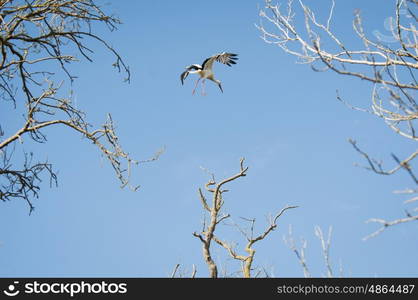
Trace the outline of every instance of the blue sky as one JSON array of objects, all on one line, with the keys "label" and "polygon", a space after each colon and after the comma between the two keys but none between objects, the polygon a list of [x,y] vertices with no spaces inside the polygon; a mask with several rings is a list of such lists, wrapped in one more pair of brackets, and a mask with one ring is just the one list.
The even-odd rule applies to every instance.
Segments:
[{"label": "blue sky", "polygon": [[[375,217],[391,220],[403,216],[405,198],[391,192],[413,186],[405,173],[382,177],[353,165],[364,162],[346,140],[353,137],[364,149],[392,165],[390,152],[403,157],[415,146],[392,132],[373,116],[350,110],[335,99],[337,88],[346,100],[355,104],[368,106],[372,87],[365,82],[329,73],[315,73],[308,66],[295,63],[295,58],[262,41],[254,24],[259,23],[258,10],[264,1],[215,1],[109,1],[105,6],[106,11],[117,15],[124,23],[112,34],[99,30],[124,57],[132,72],[131,84],[122,83],[122,77],[111,69],[112,57],[94,44],[94,63],[83,61],[70,68],[79,77],[73,86],[78,107],[86,110],[92,124],[99,125],[110,111],[116,123],[122,145],[134,158],[147,159],[162,147],[167,149],[158,161],[134,169],[132,182],[142,187],[136,192],[120,188],[109,164],[100,157],[97,149],[73,132],[56,128],[47,130],[48,144],[33,146],[27,138],[23,146],[34,150],[39,160],[48,159],[59,173],[59,187],[50,189],[46,183],[39,198],[34,201],[37,210],[29,217],[25,203],[17,201],[3,203],[0,211],[1,241],[0,276],[64,276],[167,277],[178,262],[189,271],[195,263],[199,277],[208,275],[201,253],[201,244],[191,233],[200,230],[203,213],[196,191],[210,179],[201,167],[209,169],[219,180],[238,171],[240,157],[245,157],[249,175],[231,184],[225,199],[225,209],[237,223],[244,217],[257,219],[256,230],[264,230],[268,214],[275,213],[287,204],[300,206],[279,219],[277,230],[255,247],[257,251],[255,265],[264,267],[277,277],[299,277],[304,275],[295,256],[282,241],[291,224],[297,242],[301,236],[308,241],[307,262],[313,275],[319,277],[326,274],[319,241],[314,234],[314,226],[319,225],[325,231],[333,225],[331,260],[337,274],[341,262],[345,276],[416,276],[418,245],[416,241],[417,224],[411,223],[391,228],[376,238],[363,242],[362,238],[378,228],[373,224],[365,224],[365,220]],[[334,27],[348,45],[359,45],[352,37],[351,23],[354,9],[361,8],[368,32],[378,29],[385,33],[384,20],[393,14],[395,1],[340,1],[336,5]],[[217,77],[223,82],[224,94],[211,82],[207,82],[207,96],[191,95],[195,78],[190,76],[183,87],[178,77],[186,65],[201,62],[207,57],[223,50],[239,54],[238,64],[230,68],[219,64],[214,66]],[[214,247],[213,254],[223,269],[234,271],[237,267],[220,248]],[[227,226],[219,229],[225,240],[238,242],[238,249],[242,249],[244,240],[233,228]],[[322,0],[316,7],[321,14],[328,10],[330,2]],[[19,127],[21,120],[10,115],[0,117]]]}]

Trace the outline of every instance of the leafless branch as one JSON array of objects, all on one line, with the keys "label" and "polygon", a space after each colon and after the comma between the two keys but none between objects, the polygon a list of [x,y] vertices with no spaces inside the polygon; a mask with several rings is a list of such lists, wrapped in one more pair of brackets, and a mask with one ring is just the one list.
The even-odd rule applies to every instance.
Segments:
[{"label": "leafless branch", "polygon": [[302,245],[299,251],[294,240],[292,229],[292,225],[289,225],[289,231],[288,236],[284,236],[284,241],[287,246],[294,252],[298,260],[298,261],[302,267],[305,279],[306,278],[310,278],[311,276],[306,260],[305,253],[305,251],[307,247],[307,241],[303,239],[301,241]]},{"label": "leafless branch", "polygon": [[171,275],[171,278],[174,278],[176,275],[176,273],[180,266],[180,264],[176,264]]},{"label": "leafless branch", "polygon": [[[362,43],[362,47],[348,45],[346,36],[338,37],[332,27],[332,20],[335,15],[336,9],[335,1],[330,1],[330,11],[323,20],[301,0],[274,1],[266,0],[264,8],[260,10],[260,24],[256,25],[259,30],[261,37],[266,43],[277,46],[286,53],[296,57],[297,62],[310,65],[314,71],[331,71],[337,74],[357,78],[372,84],[370,107],[362,108],[350,104],[337,93],[337,99],[351,109],[369,113],[381,119],[385,125],[401,137],[414,141],[418,141],[416,126],[418,119],[418,105],[415,99],[418,91],[418,82],[415,74],[418,68],[418,19],[415,12],[418,7],[418,2],[414,0],[408,1],[396,0],[394,7],[395,18],[389,18],[390,28],[387,33],[383,33],[379,30],[373,30],[373,36],[369,36],[364,29],[364,19],[359,9],[355,11],[352,26],[352,36],[356,37]],[[395,154],[391,154],[396,165],[390,169],[384,169],[383,164],[361,149],[354,140],[348,140],[355,150],[363,156],[367,163],[366,169],[381,175],[392,175],[402,169],[408,173],[414,184],[418,186],[418,179],[413,171],[413,163],[418,155],[418,151],[413,152],[405,158],[400,158]],[[399,224],[413,220],[413,218],[402,218],[392,223]],[[280,5],[285,1],[288,5]]]},{"label": "leafless branch", "polygon": [[409,215],[409,216],[391,221],[387,221],[383,219],[373,218],[370,219],[365,222],[368,223],[377,223],[382,225],[379,229],[363,238],[364,242],[365,241],[371,238],[375,237],[381,233],[386,229],[391,226],[397,225],[403,223],[405,223],[418,220],[418,215]]},{"label": "leafless branch", "polygon": [[325,261],[325,265],[327,269],[327,277],[331,278],[332,276],[333,278],[333,273],[330,261],[330,257],[329,252],[331,244],[332,228],[332,226],[329,227],[328,236],[327,240],[326,241],[324,237],[321,229],[319,226],[315,226],[315,234],[318,238],[320,240],[323,253],[323,256]]},{"label": "leafless branch", "polygon": [[[109,113],[106,120],[100,127],[93,129],[87,118],[86,113],[77,108],[71,95],[64,96],[63,88],[67,82],[71,83],[77,77],[69,71],[69,64],[82,60],[93,61],[93,52],[88,45],[88,41],[96,41],[112,54],[115,59],[113,67],[126,75],[125,80],[130,81],[130,70],[120,55],[105,39],[94,33],[95,28],[103,25],[112,31],[121,23],[116,17],[108,15],[92,0],[41,0],[37,1],[19,0],[0,1],[0,104],[4,113],[15,113],[23,109],[25,118],[18,131],[12,132],[14,124],[1,124],[0,147],[3,163],[0,167],[1,201],[23,198],[28,202],[31,212],[33,208],[31,197],[38,196],[41,171],[47,171],[51,179],[56,182],[56,176],[49,163],[34,163],[30,166],[27,159],[24,166],[11,169],[11,162],[19,160],[3,154],[18,142],[23,143],[27,138],[40,143],[47,142],[45,128],[62,126],[78,133],[96,146],[100,152],[111,164],[123,188],[128,185],[132,166],[146,161],[136,161],[122,148],[115,127],[115,123]],[[148,161],[157,160],[159,153]],[[131,186],[132,190],[138,188]]]},{"label": "leafless branch", "polygon": [[196,267],[193,263],[192,267],[191,278],[195,278],[197,271]]},{"label": "leafless branch", "polygon": [[[284,241],[287,246],[294,252],[302,268],[304,273],[304,277],[311,277],[311,273],[308,267],[306,260],[305,252],[307,248],[307,241],[302,238],[301,241],[301,246],[299,250],[297,247],[293,236],[292,227],[293,226],[289,226],[289,231],[288,235],[284,237]],[[335,277],[334,276],[330,259],[330,253],[332,230],[332,226],[329,227],[328,236],[326,239],[324,236],[322,230],[319,226],[315,226],[314,231],[315,235],[319,240],[321,244],[322,253],[324,260],[325,266],[327,270],[326,276],[329,278]],[[340,263],[340,275],[342,276],[343,272],[341,262]]]},{"label": "leafless branch", "polygon": [[247,221],[251,222],[251,234],[248,234],[240,230],[241,232],[247,240],[247,243],[244,250],[249,254],[245,255],[240,255],[236,253],[233,246],[219,239],[215,235],[214,238],[215,242],[217,243],[225,249],[233,259],[238,260],[242,262],[242,273],[245,278],[250,278],[251,276],[252,267],[256,251],[253,247],[254,244],[264,239],[273,231],[277,228],[277,221],[280,216],[288,209],[296,208],[299,206],[287,206],[284,208],[270,220],[270,224],[264,232],[254,238],[253,239],[253,235],[255,219],[247,220]]},{"label": "leafless branch", "polygon": [[[217,224],[223,219],[230,216],[225,215],[219,218],[219,213],[223,204],[222,193],[226,191],[222,189],[223,185],[235,180],[246,175],[248,168],[244,166],[244,158],[241,158],[240,163],[240,171],[234,175],[221,181],[217,184],[214,177],[212,174],[212,178],[205,186],[207,191],[212,192],[212,204],[210,208],[206,200],[200,188],[199,193],[200,199],[204,209],[210,213],[210,220],[209,225],[205,226],[201,234],[194,232],[193,235],[198,238],[202,242],[203,246],[203,256],[208,266],[210,275],[213,279],[214,278],[218,277],[218,268],[216,264],[211,255],[210,247],[211,243],[214,238],[214,234]],[[210,186],[214,186],[214,188],[210,188]]]}]

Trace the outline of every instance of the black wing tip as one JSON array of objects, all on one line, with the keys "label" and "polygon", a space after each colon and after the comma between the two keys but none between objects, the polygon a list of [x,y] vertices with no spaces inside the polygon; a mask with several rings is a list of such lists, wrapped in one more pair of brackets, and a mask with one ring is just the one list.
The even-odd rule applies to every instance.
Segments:
[{"label": "black wing tip", "polygon": [[236,60],[240,59],[237,57],[239,55],[237,54],[229,53],[229,63],[236,64]]},{"label": "black wing tip", "polygon": [[186,78],[188,74],[188,71],[184,71],[186,72],[181,73],[180,78],[182,85],[184,85],[184,81]]}]

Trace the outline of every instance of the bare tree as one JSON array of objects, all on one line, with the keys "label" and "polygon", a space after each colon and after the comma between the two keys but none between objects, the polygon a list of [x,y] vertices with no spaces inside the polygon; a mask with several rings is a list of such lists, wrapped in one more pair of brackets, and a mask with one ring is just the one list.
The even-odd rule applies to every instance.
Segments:
[{"label": "bare tree", "polygon": [[[407,140],[418,141],[415,127],[418,117],[418,105],[415,99],[418,88],[415,72],[418,68],[418,39],[417,18],[414,12],[418,7],[418,0],[394,0],[394,17],[389,18],[390,34],[389,38],[376,31],[372,37],[364,31],[363,20],[360,10],[355,11],[353,23],[353,34],[362,42],[363,47],[355,50],[344,42],[344,37],[337,37],[332,28],[335,5],[335,0],[330,1],[330,7],[326,17],[322,20],[301,0],[287,0],[284,6],[282,2],[274,3],[270,0],[266,0],[266,6],[260,11],[261,23],[257,26],[265,43],[277,46],[287,53],[296,57],[299,63],[309,64],[314,71],[325,71],[330,70],[341,75],[354,77],[369,82],[372,86],[372,90],[369,105],[364,107],[353,106],[343,99],[337,91],[337,99],[352,109],[367,112],[379,118],[394,132]],[[381,162],[373,158],[359,147],[354,139],[349,141],[352,145],[366,160],[367,164],[366,168],[378,174],[385,175],[392,175],[403,169],[408,173],[415,188],[404,190],[405,194],[417,194],[418,179],[413,169],[413,163],[418,154],[418,150],[401,159],[392,153],[394,164],[392,168],[385,168]],[[370,218],[369,222],[382,223],[383,227],[368,237],[375,236],[389,226],[416,220],[418,208],[413,208],[414,214],[406,210],[406,217],[391,221]],[[298,26],[297,17],[299,13],[303,19],[303,26]],[[405,201],[411,203],[418,200],[418,196]]]},{"label": "bare tree", "polygon": [[255,254],[254,244],[264,239],[273,231],[277,228],[277,222],[280,216],[288,209],[296,208],[298,206],[286,206],[274,216],[270,217],[270,223],[264,232],[258,235],[254,235],[254,231],[255,219],[244,219],[250,223],[250,230],[244,230],[237,225],[238,230],[242,233],[246,240],[246,245],[244,249],[246,255],[240,254],[236,251],[234,245],[225,241],[218,237],[215,233],[218,225],[225,220],[232,216],[228,213],[221,213],[224,203],[223,196],[228,190],[224,189],[224,185],[237,179],[246,176],[248,168],[244,166],[244,159],[240,159],[240,171],[234,175],[219,182],[215,181],[215,176],[211,173],[211,179],[206,183],[205,188],[207,192],[212,193],[211,205],[208,204],[208,201],[202,190],[199,187],[199,197],[203,207],[209,216],[209,224],[203,223],[203,227],[200,233],[195,232],[192,234],[202,242],[203,257],[208,266],[210,277],[214,278],[218,278],[218,266],[212,256],[211,251],[212,242],[214,242],[226,250],[233,259],[241,262],[242,266],[240,273],[246,278],[250,278]]},{"label": "bare tree", "polygon": [[131,166],[140,163],[131,158],[120,144],[113,119],[110,114],[101,126],[94,128],[90,125],[85,112],[76,107],[70,92],[67,96],[63,89],[66,83],[72,83],[76,76],[69,71],[70,64],[83,59],[92,62],[92,51],[87,44],[89,40],[97,42],[115,57],[114,67],[126,75],[125,80],[130,81],[130,70],[119,54],[101,37],[94,33],[96,26],[104,25],[112,32],[120,22],[116,17],[107,14],[91,0],[0,0],[0,45],[1,49],[0,64],[0,96],[1,114],[16,114],[16,121],[23,113],[23,121],[19,128],[14,128],[15,124],[6,123],[0,118],[0,200],[24,199],[28,203],[31,213],[34,208],[32,201],[33,197],[38,197],[43,174],[48,175],[51,185],[57,184],[57,176],[49,162],[35,162],[33,153],[24,148],[24,158],[19,157],[15,150],[19,142],[23,144],[26,138],[38,143],[47,143],[46,128],[61,126],[76,132],[95,145],[101,153],[111,164],[122,187],[128,185]]}]

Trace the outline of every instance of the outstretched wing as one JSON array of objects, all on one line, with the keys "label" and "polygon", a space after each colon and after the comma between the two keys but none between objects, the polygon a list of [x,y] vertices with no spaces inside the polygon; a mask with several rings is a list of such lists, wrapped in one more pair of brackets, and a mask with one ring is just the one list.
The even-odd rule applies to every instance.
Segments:
[{"label": "outstretched wing", "polygon": [[193,65],[186,67],[186,70],[182,73],[181,73],[180,77],[182,85],[184,84],[184,80],[186,79],[190,72],[190,71],[202,69],[201,68],[199,65]]},{"label": "outstretched wing", "polygon": [[237,56],[239,55],[232,53],[230,53],[224,52],[219,54],[213,55],[214,56],[208,58],[203,62],[202,67],[204,69],[211,69],[214,61],[216,61],[227,65],[230,66],[233,64],[236,64]]}]

